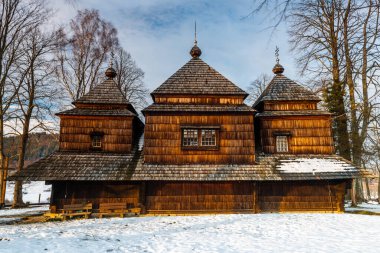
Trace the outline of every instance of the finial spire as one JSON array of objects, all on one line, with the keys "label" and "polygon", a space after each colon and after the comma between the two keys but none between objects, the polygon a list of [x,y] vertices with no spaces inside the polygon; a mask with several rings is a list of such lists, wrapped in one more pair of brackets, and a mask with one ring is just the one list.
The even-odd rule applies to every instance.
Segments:
[{"label": "finial spire", "polygon": [[280,61],[279,56],[279,50],[278,46],[276,46],[275,53],[276,59],[276,63],[279,64],[279,59]]},{"label": "finial spire", "polygon": [[280,61],[279,56],[279,50],[278,46],[276,46],[275,53],[276,60],[276,64],[273,68],[272,71],[277,75],[282,74],[284,72],[284,68],[283,67],[279,62]]},{"label": "finial spire", "polygon": [[111,51],[111,55],[110,59],[109,66],[105,72],[105,76],[110,80],[111,80],[116,77],[117,74],[114,68],[113,67],[114,53],[115,52]]},{"label": "finial spire", "polygon": [[190,54],[193,58],[194,59],[199,58],[199,57],[202,53],[201,49],[197,46],[197,31],[196,22],[195,20],[195,24],[194,29],[195,27],[194,34],[194,45],[191,50],[190,53]]},{"label": "finial spire", "polygon": [[109,66],[111,68],[113,68],[114,54],[113,50],[112,49],[111,54]]},{"label": "finial spire", "polygon": [[196,20],[195,23],[195,27],[194,40],[194,45],[197,45],[197,31]]}]

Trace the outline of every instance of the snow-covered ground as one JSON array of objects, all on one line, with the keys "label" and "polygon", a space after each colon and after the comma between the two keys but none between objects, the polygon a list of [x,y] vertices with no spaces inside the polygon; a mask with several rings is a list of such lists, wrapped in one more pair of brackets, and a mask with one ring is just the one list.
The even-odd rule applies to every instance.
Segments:
[{"label": "snow-covered ground", "polygon": [[1,252],[135,252],[298,252],[379,252],[380,246],[380,216],[375,216],[348,214],[260,214],[250,215],[236,214],[234,215],[174,216],[170,217],[153,217],[76,220],[65,222],[54,222],[24,225],[12,225],[0,226],[0,246]]},{"label": "snow-covered ground", "polygon": [[377,202],[372,201],[368,203],[362,203],[360,204],[356,207],[350,207],[350,204],[348,204],[345,206],[345,210],[348,211],[367,211],[375,213],[380,213],[380,204]]},{"label": "snow-covered ground", "polygon": [[2,217],[20,215],[26,215],[43,212],[44,211],[48,211],[49,209],[49,205],[44,205],[42,206],[38,206],[27,208],[14,209],[10,208],[0,209],[0,218]]},{"label": "snow-covered ground", "polygon": [[41,206],[36,206],[28,208],[13,209],[9,208],[1,209],[0,212],[0,226],[4,224],[8,224],[20,221],[25,217],[35,215],[41,215],[45,212],[49,210],[49,206],[48,205],[45,205]]},{"label": "snow-covered ground", "polygon": [[[45,203],[49,203],[51,191],[51,185],[45,185],[45,182],[37,181],[33,181],[35,182],[25,182],[23,185],[23,200],[26,204],[28,202],[33,204],[35,203],[39,203],[38,201],[39,199],[39,195],[41,195],[40,199],[40,203]],[[6,203],[11,203],[13,199],[14,185],[14,181],[8,181],[7,184],[5,199]]]}]

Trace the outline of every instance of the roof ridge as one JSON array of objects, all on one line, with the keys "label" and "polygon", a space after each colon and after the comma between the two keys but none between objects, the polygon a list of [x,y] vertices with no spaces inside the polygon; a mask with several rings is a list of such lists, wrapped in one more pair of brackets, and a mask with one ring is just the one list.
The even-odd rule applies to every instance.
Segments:
[{"label": "roof ridge", "polygon": [[282,74],[276,74],[268,84],[262,93],[251,107],[256,107],[260,103],[266,100],[269,101],[293,101],[302,100],[317,101],[321,101],[321,99],[309,89],[303,85],[299,84]]},{"label": "roof ridge", "polygon": [[88,103],[93,104],[130,104],[130,103],[120,88],[117,84],[113,79],[105,79],[100,83],[91,88],[88,92],[73,102],[73,104],[81,103],[86,104]]},{"label": "roof ridge", "polygon": [[223,75],[201,59],[199,58],[192,58],[167,79],[151,93],[152,97],[156,94],[176,94],[221,95],[236,95],[249,96],[246,92]]}]

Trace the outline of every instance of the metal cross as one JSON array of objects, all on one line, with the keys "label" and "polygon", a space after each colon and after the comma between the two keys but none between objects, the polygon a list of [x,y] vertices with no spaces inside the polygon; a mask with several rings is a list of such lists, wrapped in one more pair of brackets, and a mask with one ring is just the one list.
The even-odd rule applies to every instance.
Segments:
[{"label": "metal cross", "polygon": [[275,51],[276,61],[278,65],[280,60],[279,57],[279,49],[277,45]]},{"label": "metal cross", "polygon": [[114,53],[115,52],[111,51],[110,65],[110,69],[111,68],[113,67]]}]

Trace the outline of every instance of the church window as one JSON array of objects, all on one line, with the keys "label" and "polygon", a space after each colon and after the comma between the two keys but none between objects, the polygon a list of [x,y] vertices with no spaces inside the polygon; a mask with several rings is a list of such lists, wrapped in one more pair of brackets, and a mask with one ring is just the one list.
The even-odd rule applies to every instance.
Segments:
[{"label": "church window", "polygon": [[283,136],[279,135],[281,136],[276,136],[276,151],[279,153],[284,153],[288,152],[288,136]]}]

